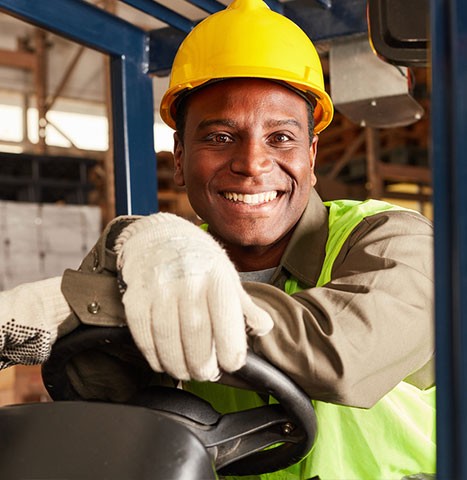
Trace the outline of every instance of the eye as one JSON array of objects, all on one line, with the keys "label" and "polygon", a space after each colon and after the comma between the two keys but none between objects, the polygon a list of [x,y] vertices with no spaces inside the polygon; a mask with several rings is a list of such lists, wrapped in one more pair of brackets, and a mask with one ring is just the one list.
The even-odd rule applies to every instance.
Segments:
[{"label": "eye", "polygon": [[208,136],[208,140],[213,142],[216,143],[229,143],[233,141],[233,140],[230,135],[223,133],[216,133]]},{"label": "eye", "polygon": [[273,142],[278,143],[284,143],[291,140],[291,137],[288,135],[284,133],[274,133],[271,138]]}]

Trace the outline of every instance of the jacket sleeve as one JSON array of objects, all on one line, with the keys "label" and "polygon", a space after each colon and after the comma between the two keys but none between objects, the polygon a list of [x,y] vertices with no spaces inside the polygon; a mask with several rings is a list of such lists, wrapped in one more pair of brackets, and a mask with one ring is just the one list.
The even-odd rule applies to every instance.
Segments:
[{"label": "jacket sleeve", "polygon": [[78,270],[68,269],[64,272],[61,285],[62,292],[73,312],[59,328],[59,337],[69,333],[81,323],[90,325],[105,326],[122,326],[126,324],[124,309],[122,304],[116,265],[116,255],[113,250],[113,246],[117,237],[123,228],[140,217],[134,216],[121,216],[116,218],[108,224],[94,246],[84,259]]},{"label": "jacket sleeve", "polygon": [[421,388],[427,388],[433,384],[433,365],[434,347],[432,226],[423,216],[407,212],[389,212],[364,219],[347,240],[334,264],[331,281],[321,287],[309,288],[290,296],[273,286],[251,282],[243,285],[257,304],[272,315],[276,327],[267,335],[251,339],[253,349],[287,373],[314,399],[351,406],[369,408],[404,379]]}]

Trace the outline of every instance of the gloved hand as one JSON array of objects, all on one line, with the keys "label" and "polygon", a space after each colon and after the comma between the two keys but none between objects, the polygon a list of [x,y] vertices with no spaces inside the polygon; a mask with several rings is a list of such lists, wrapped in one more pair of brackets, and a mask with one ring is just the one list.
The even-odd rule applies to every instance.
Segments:
[{"label": "gloved hand", "polygon": [[29,365],[42,363],[48,358],[52,345],[56,340],[58,327],[72,311],[61,292],[61,276],[48,279],[20,285],[10,290],[0,292],[0,369],[15,364],[22,364]]},{"label": "gloved hand", "polygon": [[213,380],[219,378],[220,370],[231,372],[243,366],[246,360],[247,335],[265,335],[274,326],[270,315],[256,305],[242,287],[238,273],[221,246],[207,233],[187,220],[172,214],[160,213],[139,219],[124,229],[116,241],[117,267],[126,286],[123,299],[128,326],[137,345],[155,371],[163,371],[178,379]]}]

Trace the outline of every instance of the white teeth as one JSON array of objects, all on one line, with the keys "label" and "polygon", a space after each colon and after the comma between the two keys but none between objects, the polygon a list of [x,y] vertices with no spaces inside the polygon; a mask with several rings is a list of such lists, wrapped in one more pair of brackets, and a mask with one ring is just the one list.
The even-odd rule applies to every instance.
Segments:
[{"label": "white teeth", "polygon": [[271,191],[267,192],[263,192],[258,194],[246,194],[231,192],[224,192],[223,194],[226,199],[236,202],[239,202],[251,205],[255,205],[269,202],[273,200],[277,197],[277,191]]}]

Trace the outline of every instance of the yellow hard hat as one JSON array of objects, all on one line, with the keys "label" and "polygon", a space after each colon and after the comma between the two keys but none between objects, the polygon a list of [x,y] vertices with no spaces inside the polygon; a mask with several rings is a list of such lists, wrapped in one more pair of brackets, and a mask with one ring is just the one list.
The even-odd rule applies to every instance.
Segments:
[{"label": "yellow hard hat", "polygon": [[234,0],[226,9],[209,16],[197,25],[187,36],[180,46],[173,63],[169,86],[161,101],[160,112],[162,118],[170,127],[175,128],[175,115],[177,98],[188,91],[213,80],[247,77],[252,78],[262,78],[283,82],[317,100],[314,113],[315,123],[314,131],[318,133],[328,126],[333,117],[333,104],[325,90],[321,62],[315,48],[307,35],[294,23],[284,16],[273,11],[261,0]]}]

